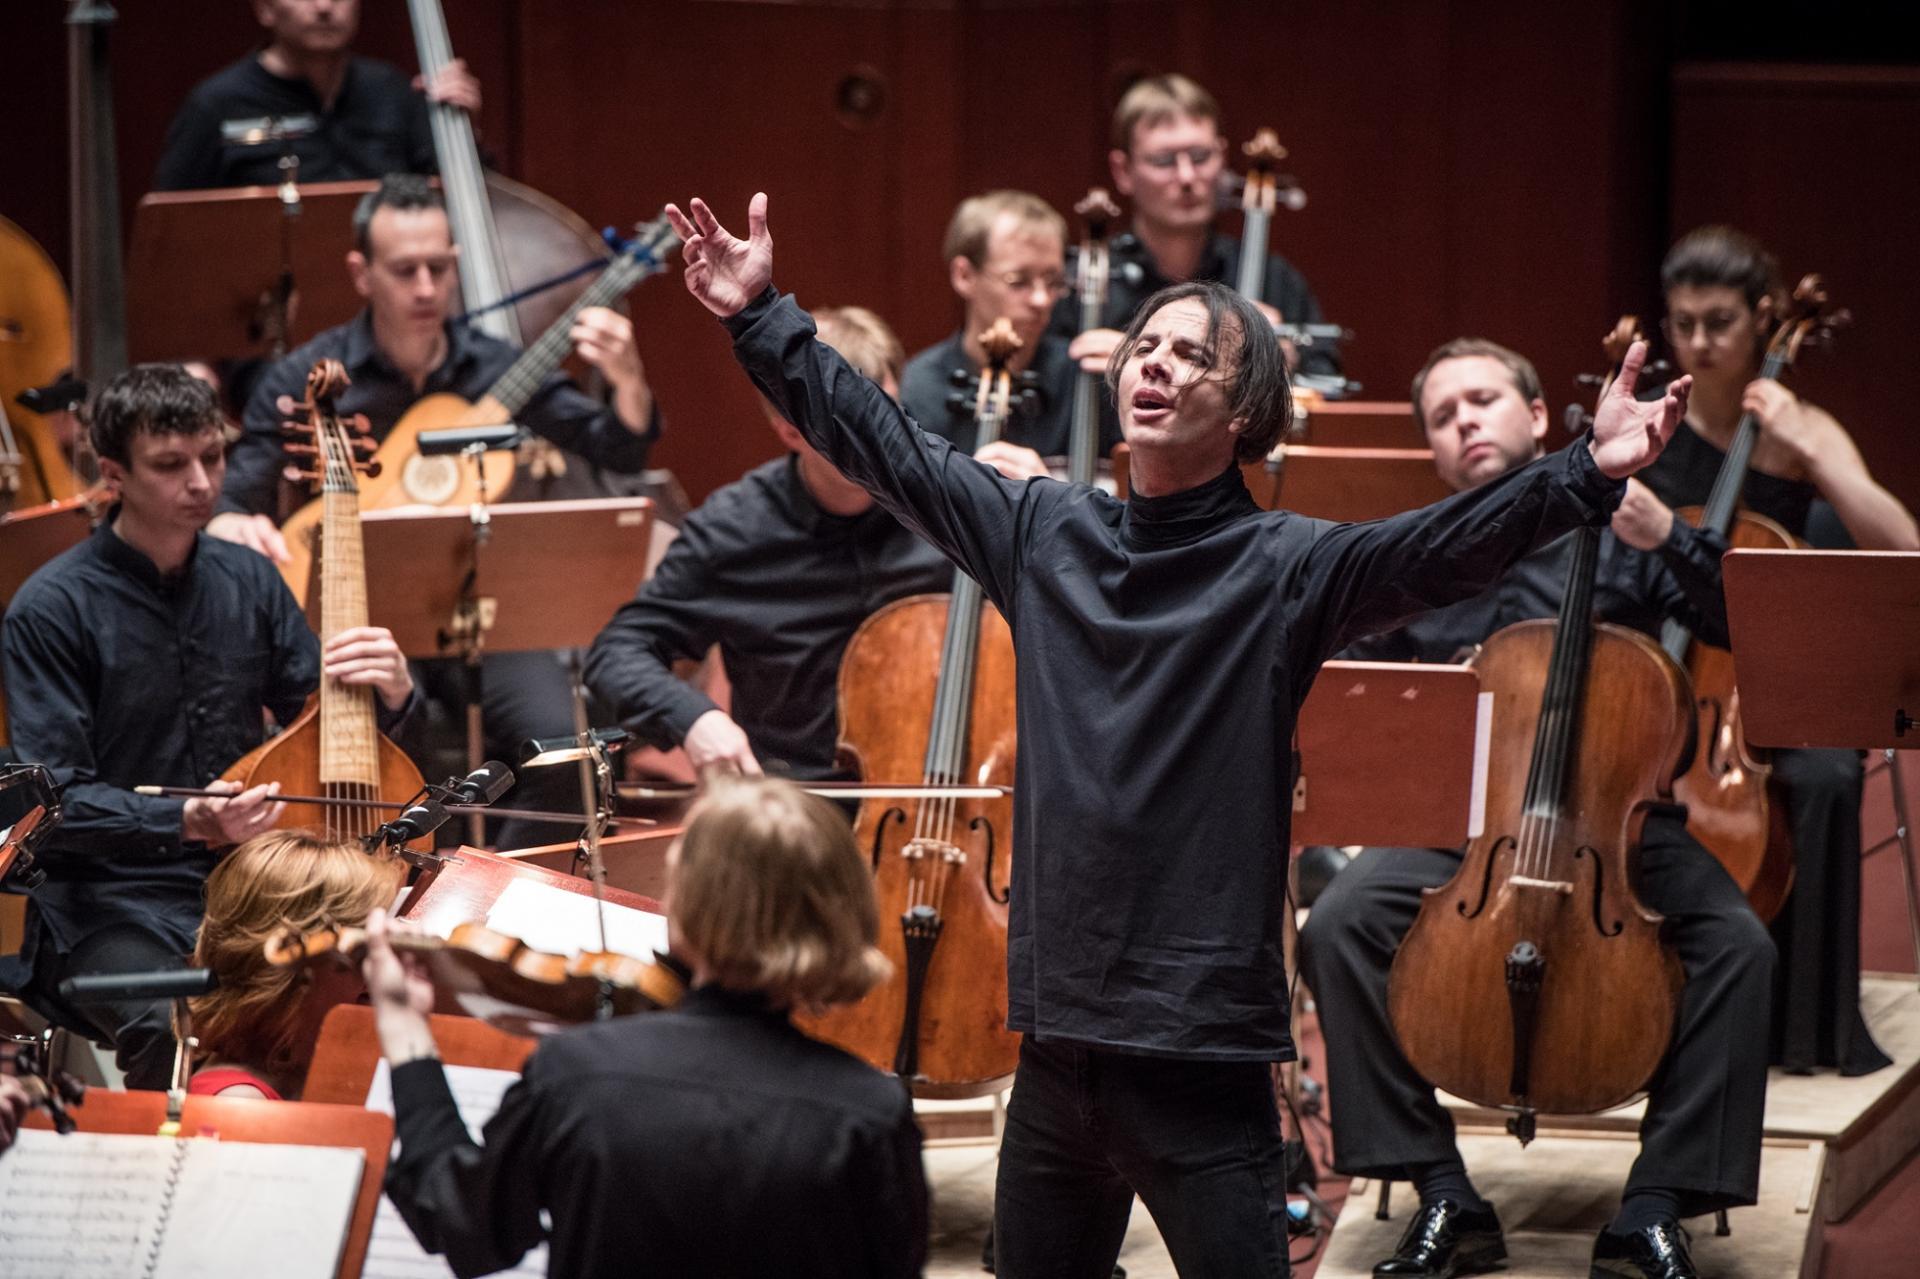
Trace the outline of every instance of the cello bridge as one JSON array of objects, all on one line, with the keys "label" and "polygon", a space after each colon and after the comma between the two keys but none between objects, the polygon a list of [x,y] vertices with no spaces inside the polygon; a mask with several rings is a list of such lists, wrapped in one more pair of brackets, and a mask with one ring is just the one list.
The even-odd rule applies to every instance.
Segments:
[{"label": "cello bridge", "polygon": [[908,860],[938,859],[951,864],[961,864],[967,860],[965,851],[948,841],[924,837],[909,840],[903,847],[901,855]]},{"label": "cello bridge", "polygon": [[1556,880],[1546,880],[1533,877],[1514,875],[1508,882],[1518,887],[1537,888],[1570,895],[1574,886],[1568,882]]}]

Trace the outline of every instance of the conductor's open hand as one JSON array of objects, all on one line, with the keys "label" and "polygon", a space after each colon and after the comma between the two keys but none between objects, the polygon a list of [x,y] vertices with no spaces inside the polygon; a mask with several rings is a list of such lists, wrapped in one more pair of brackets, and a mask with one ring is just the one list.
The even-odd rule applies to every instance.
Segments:
[{"label": "conductor's open hand", "polygon": [[750,201],[748,212],[749,239],[741,241],[721,226],[705,202],[696,196],[690,202],[691,218],[671,203],[664,209],[671,226],[684,239],[685,281],[687,289],[716,315],[727,318],[739,312],[768,286],[772,277],[772,247],[767,225],[767,195],[757,192]]},{"label": "conductor's open hand", "polygon": [[1649,349],[1643,340],[1632,343],[1617,376],[1600,403],[1587,444],[1600,470],[1612,479],[1626,478],[1645,467],[1658,456],[1685,415],[1692,379],[1686,375],[1670,383],[1662,400],[1641,402],[1635,398],[1635,386]]}]

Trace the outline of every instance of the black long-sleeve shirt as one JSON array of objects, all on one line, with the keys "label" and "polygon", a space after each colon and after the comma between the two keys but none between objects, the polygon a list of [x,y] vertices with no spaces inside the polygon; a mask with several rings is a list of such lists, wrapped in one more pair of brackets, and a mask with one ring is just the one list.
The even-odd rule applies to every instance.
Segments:
[{"label": "black long-sleeve shirt", "polygon": [[[437,166],[424,94],[412,88],[408,74],[386,63],[353,55],[334,103],[325,105],[309,81],[275,76],[252,53],[198,84],[190,93],[169,126],[152,186],[159,191],[277,184],[282,178],[278,160],[289,148],[298,158],[300,183],[378,178],[393,172],[433,173]],[[273,121],[293,136],[284,141],[265,136]]]},{"label": "black long-sleeve shirt", "polygon": [[1603,522],[1623,491],[1580,444],[1437,504],[1384,521],[1343,525],[1258,508],[1233,465],[1213,481],[1177,494],[1122,502],[1093,488],[1044,479],[1015,484],[918,429],[893,402],[821,344],[806,313],[770,289],[728,321],[739,360],[762,391],[835,465],[977,579],[1011,624],[1017,659],[1018,735],[1009,948],[1010,1027],[1115,1049],[1224,1061],[1290,1058],[1282,952],[1290,813],[1290,749],[1296,713],[1325,657],[1357,638],[1487,588],[1518,557],[1580,524]]},{"label": "black long-sleeve shirt", "polygon": [[688,519],[652,576],[595,640],[586,662],[586,682],[628,727],[662,750],[679,745],[694,721],[715,706],[705,694],[672,673],[673,661],[700,658],[717,643],[733,690],[733,716],[746,733],[757,758],[771,771],[814,781],[836,775],[836,684],[842,654],[858,625],[883,605],[909,595],[948,591],[954,571],[944,558],[877,506],[856,517],[829,515],[810,497],[792,455],[762,465],[711,495]]},{"label": "black long-sleeve shirt", "polygon": [[550,1240],[550,1273],[576,1279],[640,1277],[894,1279],[920,1274],[927,1248],[927,1200],[918,1128],[899,1082],[798,1031],[784,1015],[759,1008],[752,999],[702,986],[671,1011],[629,1017],[559,1034],[541,1044],[475,1146],[464,1127],[438,1061],[411,1061],[392,1072],[399,1153],[388,1173],[386,1191],[425,1248],[444,1255],[458,1276],[482,1275],[513,1264],[544,1237]]},{"label": "black long-sleeve shirt", "polygon": [[[12,748],[22,761],[45,764],[62,790],[63,819],[37,861],[47,880],[33,892],[24,956],[28,962],[43,939],[64,953],[89,932],[109,923],[136,922],[189,952],[201,915],[201,891],[216,851],[182,839],[182,799],[135,795],[132,787],[147,784],[197,788],[213,780],[264,739],[263,708],[284,725],[296,716],[319,681],[319,643],[273,564],[255,551],[201,534],[183,571],[167,576],[111,529],[118,508],[88,540],[38,569],[9,603],[1,631]],[[379,711],[387,727],[403,719],[413,703],[396,713]]]},{"label": "black long-sleeve shirt", "polygon": [[[1177,282],[1166,276],[1142,240],[1130,232],[1113,238],[1108,252],[1112,268],[1103,320],[1106,327],[1125,331],[1141,303],[1157,291]],[[1279,254],[1270,252],[1261,300],[1278,310],[1286,323],[1305,325],[1325,323],[1323,312],[1309,284],[1299,270]],[[1239,240],[1216,233],[1212,235],[1192,279],[1237,285],[1241,247]],[[1331,342],[1298,348],[1298,372],[1334,377],[1341,372],[1338,345]],[[1050,331],[1070,338],[1080,330],[1079,299],[1069,296],[1056,306]],[[1129,266],[1139,268],[1138,283],[1129,283],[1124,269]]]},{"label": "black long-sleeve shirt", "polygon": [[[521,354],[512,346],[460,324],[448,323],[446,356],[418,392],[376,345],[369,313],[363,310],[354,320],[321,333],[267,370],[255,388],[245,411],[243,434],[231,450],[217,511],[274,514],[278,478],[288,459],[282,441],[279,396],[303,400],[307,377],[315,361],[328,358],[342,361],[353,383],[336,401],[341,414],[366,414],[375,440],[383,440],[409,408],[426,395],[445,392],[478,401]],[[657,404],[644,435],[629,430],[611,407],[584,395],[563,373],[551,375],[516,417],[522,425],[592,463],[612,471],[636,472],[644,468],[652,442],[660,430]]]},{"label": "black long-sleeve shirt", "polygon": [[[1641,552],[1622,543],[1609,531],[1602,534],[1593,593],[1593,615],[1599,620],[1625,626],[1658,639],[1664,621],[1675,619],[1706,643],[1726,648],[1728,640],[1720,560],[1727,550],[1725,539],[1676,520],[1668,540],[1653,552]],[[1570,534],[1534,551],[1509,569],[1492,589],[1472,598],[1422,615],[1392,631],[1362,639],[1339,655],[1352,660],[1448,662],[1510,624],[1558,615],[1575,540]]]},{"label": "black long-sleeve shirt", "polygon": [[[944,341],[915,355],[906,365],[901,380],[901,404],[915,421],[967,453],[974,452],[977,433],[972,387],[956,387],[951,376],[956,369],[975,379],[980,371],[966,353],[961,334],[956,333]],[[1003,436],[1008,442],[1033,449],[1044,458],[1066,458],[1070,451],[1072,414],[1078,366],[1067,354],[1068,339],[1044,332],[1026,372],[1033,377],[1030,392],[1016,402]],[[1099,457],[1106,458],[1120,441],[1118,423],[1103,385],[1099,391],[1100,421]],[[957,408],[951,398],[958,391],[963,401]]]}]

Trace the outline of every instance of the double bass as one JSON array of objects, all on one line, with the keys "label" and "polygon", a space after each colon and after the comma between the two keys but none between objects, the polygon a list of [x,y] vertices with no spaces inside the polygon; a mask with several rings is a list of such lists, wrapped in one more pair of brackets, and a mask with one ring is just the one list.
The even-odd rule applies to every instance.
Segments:
[{"label": "double bass", "polygon": [[0,216],[0,509],[10,513],[73,497],[82,487],[51,424],[16,401],[19,394],[52,381],[71,363],[71,311],[64,282],[41,246],[13,223]]},{"label": "double bass", "polygon": [[[1633,865],[1650,805],[1667,800],[1692,736],[1692,700],[1685,674],[1650,638],[1592,618],[1600,530],[1591,526],[1575,531],[1571,566],[1558,618],[1518,622],[1488,637],[1469,662],[1494,698],[1483,833],[1468,843],[1459,870],[1447,884],[1429,890],[1390,970],[1388,999],[1390,1017],[1409,1063],[1431,1083],[1477,1104],[1514,1112],[1508,1128],[1524,1145],[1534,1136],[1536,1112],[1589,1114],[1624,1103],[1643,1090],[1665,1053],[1676,1021],[1683,975],[1679,959],[1660,936],[1661,917],[1641,903],[1633,888]],[[1636,336],[1633,317],[1625,317],[1607,342],[1617,366]]]},{"label": "double bass", "polygon": [[[894,965],[894,976],[857,1003],[802,1019],[810,1032],[900,1076],[918,1096],[956,1098],[984,1095],[1007,1086],[1017,1062],[1019,1036],[1007,1029],[1006,953],[1011,863],[1012,795],[1004,791],[991,797],[864,801],[855,823],[855,838],[870,853],[882,923],[879,945]],[[867,783],[1011,785],[1015,763],[1014,656],[1009,627],[972,578],[956,570],[950,595],[901,599],[876,612],[856,631],[843,656],[838,688],[842,749]],[[1000,438],[1008,413],[1013,382],[1006,363],[1020,341],[1003,318],[981,338],[989,362],[981,374],[975,405],[980,447]]]},{"label": "double bass", "polygon": [[[424,780],[409,756],[378,731],[372,687],[348,684],[322,676],[319,688],[300,715],[280,733],[236,762],[222,777],[246,788],[278,781],[283,791],[332,799],[403,801],[421,792]],[[376,465],[365,456],[372,445],[334,411],[334,399],[349,385],[345,368],[336,360],[321,360],[308,375],[306,405],[313,442],[296,450],[313,458],[323,484],[321,507],[326,551],[321,562],[321,645],[346,630],[368,625],[367,594],[357,477]],[[324,833],[338,839],[366,836],[385,820],[382,809],[364,806],[324,807]],[[279,825],[286,828],[306,824],[291,807]]]},{"label": "double bass", "polygon": [[[1781,908],[1793,883],[1794,853],[1785,807],[1774,792],[1768,755],[1746,743],[1732,653],[1696,640],[1682,623],[1669,620],[1662,631],[1661,646],[1690,675],[1698,718],[1698,748],[1690,767],[1676,782],[1676,798],[1688,805],[1688,830],[1724,865],[1762,922],[1771,920]],[[1730,548],[1791,549],[1800,543],[1776,522],[1739,506],[1760,429],[1756,415],[1743,413],[1704,507],[1682,507],[1675,516],[1724,536]],[[1799,282],[1770,339],[1759,377],[1778,381],[1791,368],[1804,346],[1821,344],[1850,319],[1848,312],[1831,310],[1819,276],[1809,274]]]}]

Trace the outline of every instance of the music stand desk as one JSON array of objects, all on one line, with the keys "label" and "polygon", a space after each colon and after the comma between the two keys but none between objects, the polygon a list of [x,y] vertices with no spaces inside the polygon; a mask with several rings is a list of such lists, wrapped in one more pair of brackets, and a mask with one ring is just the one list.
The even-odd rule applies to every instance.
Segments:
[{"label": "music stand desk", "polygon": [[1431,504],[1454,493],[1434,470],[1431,450],[1411,448],[1355,448],[1281,444],[1266,463],[1276,475],[1274,507],[1318,518],[1342,522],[1358,522],[1386,518]]},{"label": "music stand desk", "polygon": [[1920,644],[1920,552],[1735,549],[1723,559],[1724,585],[1746,736],[1757,746],[1914,749],[1920,742]]},{"label": "music stand desk", "polygon": [[[215,1136],[226,1141],[312,1146],[359,1147],[366,1156],[339,1272],[339,1279],[357,1279],[362,1270],[394,1134],[392,1117],[364,1109],[361,1102],[348,1105],[199,1096],[186,1097],[180,1129],[183,1137]],[[154,1136],[166,1118],[167,1096],[164,1092],[88,1090],[84,1102],[70,1110],[79,1131]],[[53,1127],[44,1110],[28,1113],[24,1125],[49,1130]]]},{"label": "music stand desk", "polygon": [[1403,401],[1328,400],[1316,405],[1307,414],[1302,443],[1319,446],[1400,448],[1417,447],[1422,437],[1421,428],[1414,423],[1411,403]]},{"label": "music stand desk", "polygon": [[1295,788],[1291,837],[1294,844],[1436,847],[1459,847],[1482,827],[1491,694],[1481,695],[1477,671],[1458,665],[1330,661],[1325,663],[1299,715],[1296,733],[1302,771]]},{"label": "music stand desk", "polygon": [[32,574],[49,561],[87,539],[93,530],[93,512],[84,504],[63,509],[27,508],[0,516],[0,609],[5,605]]},{"label": "music stand desk", "polygon": [[[306,1101],[364,1107],[381,1055],[373,1009],[368,1005],[339,1005],[327,1013],[316,1045],[303,1096]],[[503,1031],[475,1018],[434,1013],[428,1017],[440,1059],[448,1065],[520,1072],[538,1041]]]},{"label": "music stand desk", "polygon": [[352,215],[361,197],[378,184],[368,181],[299,184],[300,216],[288,219],[275,185],[147,194],[136,208],[127,261],[127,310],[129,354],[136,362],[245,356],[261,350],[261,339],[250,336],[280,282],[283,231],[290,233],[295,292],[286,342],[291,349],[324,329],[346,322],[361,308],[343,259],[353,245]]},{"label": "music stand desk", "polygon": [[[488,506],[488,534],[480,550],[472,595],[492,602],[483,651],[500,652],[571,648],[588,646],[621,605],[629,601],[648,573],[652,501],[639,497],[503,504]],[[390,629],[403,652],[414,659],[456,656],[462,650],[447,632],[462,601],[461,589],[474,562],[474,527],[467,509],[404,507],[362,513],[370,624]],[[310,617],[317,616],[318,592],[308,602]]]}]

